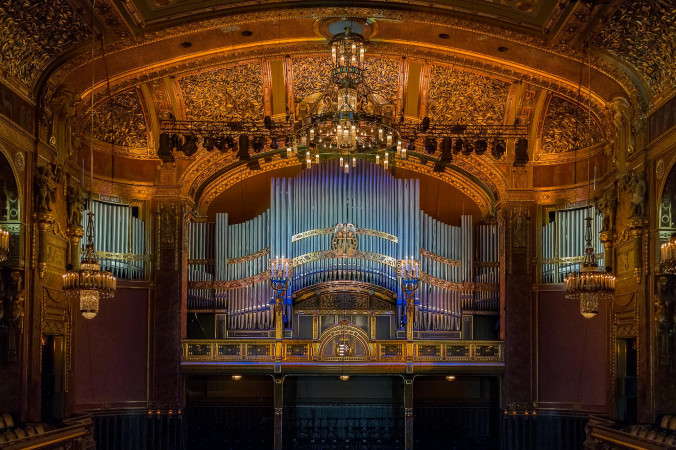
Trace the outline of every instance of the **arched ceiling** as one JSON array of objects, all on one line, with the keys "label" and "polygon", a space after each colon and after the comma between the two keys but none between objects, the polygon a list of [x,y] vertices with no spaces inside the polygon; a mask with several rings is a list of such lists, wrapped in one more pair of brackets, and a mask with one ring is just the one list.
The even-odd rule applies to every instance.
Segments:
[{"label": "arched ceiling", "polygon": [[[324,26],[331,18],[368,18],[373,25],[369,39],[370,82],[391,102],[401,108],[408,65],[420,66],[419,118],[427,114],[434,120],[527,125],[533,165],[560,165],[572,164],[576,158],[599,158],[613,132],[611,104],[616,98],[624,98],[638,117],[670,97],[674,87],[676,28],[674,0],[545,1],[541,0],[427,0],[353,1],[347,7],[324,1],[272,0],[263,2],[200,0],[96,0],[95,29],[103,41],[96,40],[94,65],[90,64],[91,4],[88,0],[55,0],[48,2],[12,2],[0,6],[0,59],[2,66],[0,81],[47,110],[59,89],[68,88],[78,98],[75,123],[81,149],[87,148],[92,74],[94,79],[96,168],[104,179],[112,174],[134,183],[163,184],[155,155],[161,119],[174,116],[182,119],[259,118],[270,112],[270,61],[283,61],[291,108],[314,90],[326,53]],[[509,168],[509,161],[488,161],[483,171],[493,193],[521,186],[529,170]],[[191,182],[179,189],[190,191],[211,175],[198,161],[179,160],[171,179]],[[591,30],[593,40],[591,70],[587,73],[582,45]],[[571,152],[581,144],[588,150]]]}]

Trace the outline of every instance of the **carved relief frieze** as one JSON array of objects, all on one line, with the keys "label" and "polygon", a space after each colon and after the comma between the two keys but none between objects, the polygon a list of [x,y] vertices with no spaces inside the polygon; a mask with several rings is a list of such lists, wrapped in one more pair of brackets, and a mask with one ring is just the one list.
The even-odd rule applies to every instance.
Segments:
[{"label": "carved relief frieze", "polygon": [[263,106],[263,85],[261,64],[258,60],[247,63],[218,69],[184,77],[179,80],[182,95],[185,105],[186,120],[262,120],[264,115]]},{"label": "carved relief frieze", "polygon": [[440,65],[433,65],[430,69],[430,80],[429,85],[427,114],[433,122],[448,123],[470,123],[484,125],[498,125],[504,122],[506,107],[510,84],[505,81]]},{"label": "carved relief frieze", "polygon": [[544,118],[541,135],[541,152],[547,154],[567,152],[590,147],[603,141],[605,136],[592,113],[592,122],[590,127],[590,112],[577,104],[557,95],[552,95],[549,100]]},{"label": "carved relief frieze", "polygon": [[642,75],[651,94],[655,95],[664,90],[673,86],[673,81],[676,77],[676,54],[674,50],[676,46],[676,10],[672,2],[664,1],[644,2],[625,0],[617,11],[605,24],[593,42],[613,55],[627,62]]},{"label": "carved relief frieze", "polygon": [[332,68],[331,59],[325,56],[313,56],[311,57],[297,57],[292,59],[293,89],[294,103],[298,105],[311,94],[323,91],[329,84],[329,75]]}]

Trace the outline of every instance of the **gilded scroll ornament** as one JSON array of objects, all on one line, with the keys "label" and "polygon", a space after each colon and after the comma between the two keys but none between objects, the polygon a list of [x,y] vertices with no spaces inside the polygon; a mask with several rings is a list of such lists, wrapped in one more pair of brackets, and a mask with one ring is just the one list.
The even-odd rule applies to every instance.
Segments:
[{"label": "gilded scroll ornament", "polygon": [[[321,228],[306,231],[293,235],[290,242],[294,242],[314,236],[334,233],[335,228]],[[362,234],[376,237],[388,240],[395,243],[398,243],[398,237],[388,233],[377,230],[368,229],[366,228],[355,228],[355,232],[358,234]]]},{"label": "gilded scroll ornament", "polygon": [[643,1],[625,0],[617,11],[607,22],[594,41],[595,45],[603,48],[613,55],[627,62],[643,75],[650,93],[654,95],[672,86],[676,75],[676,9],[671,1]]},{"label": "gilded scroll ornament", "polygon": [[91,35],[81,17],[66,0],[55,0],[53,1],[10,1],[0,2],[0,61],[0,65],[7,74],[19,80],[27,87],[31,87],[36,78],[53,58],[75,45],[84,41]]},{"label": "gilded scroll ornament", "polygon": [[179,84],[185,105],[186,120],[214,120],[218,121],[237,120],[257,121],[263,119],[263,85],[261,65],[259,61],[247,63],[196,74],[179,79]]},{"label": "gilded scroll ornament", "polygon": [[420,247],[420,255],[430,259],[450,266],[459,267],[461,266],[461,261],[443,257],[439,255],[424,249]]},{"label": "gilded scroll ornament", "polygon": [[227,264],[237,264],[246,262],[250,261],[269,255],[270,251],[270,247],[266,247],[256,252],[238,257],[229,259]]},{"label": "gilded scroll ornament", "polygon": [[592,115],[592,125],[589,124],[589,112],[579,105],[557,95],[553,95],[550,99],[546,110],[542,132],[542,144],[541,151],[546,154],[566,152],[589,147],[603,141],[603,133]]},{"label": "gilded scroll ornament", "polygon": [[449,123],[471,123],[481,125],[497,125],[503,123],[505,114],[510,83],[473,73],[450,68],[446,66],[435,65],[431,67],[428,97],[428,108],[427,113],[432,122]]},{"label": "gilded scroll ornament", "polygon": [[[140,97],[135,89],[129,89],[114,96],[96,108],[93,134],[96,139],[100,141],[131,148],[144,148],[148,147],[147,126]],[[83,132],[87,129],[87,125],[83,123]]]}]

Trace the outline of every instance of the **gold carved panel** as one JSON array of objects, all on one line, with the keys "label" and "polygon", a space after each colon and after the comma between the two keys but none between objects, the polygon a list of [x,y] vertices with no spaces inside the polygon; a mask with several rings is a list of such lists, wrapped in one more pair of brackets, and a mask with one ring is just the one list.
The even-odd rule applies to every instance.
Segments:
[{"label": "gold carved panel", "polygon": [[432,122],[455,123],[469,123],[481,125],[497,125],[503,123],[506,111],[506,107],[510,86],[508,82],[440,65],[433,65],[430,70],[427,114]]},{"label": "gold carved panel", "polygon": [[[114,96],[96,108],[93,132],[95,139],[104,142],[126,147],[139,148],[148,148],[148,130],[142,105],[138,92],[134,89],[130,89]],[[89,134],[90,121],[87,117],[81,122],[83,135]]]},{"label": "gold carved panel", "polygon": [[260,121],[264,118],[263,99],[263,84],[261,63],[257,61],[218,69],[184,77],[178,81],[184,101],[186,120],[194,120],[236,121],[243,120]]},{"label": "gold carved panel", "polygon": [[552,95],[547,106],[542,129],[541,146],[541,152],[546,154],[561,153],[589,147],[595,144],[602,142],[604,138],[603,133],[592,115],[592,127],[589,126],[589,112],[577,104],[557,95]]},{"label": "gold carved panel", "polygon": [[610,18],[594,40],[594,44],[604,49],[613,55],[627,62],[642,74],[650,92],[654,95],[672,86],[676,77],[676,10],[673,2],[667,1],[643,1],[625,0],[615,14]]}]

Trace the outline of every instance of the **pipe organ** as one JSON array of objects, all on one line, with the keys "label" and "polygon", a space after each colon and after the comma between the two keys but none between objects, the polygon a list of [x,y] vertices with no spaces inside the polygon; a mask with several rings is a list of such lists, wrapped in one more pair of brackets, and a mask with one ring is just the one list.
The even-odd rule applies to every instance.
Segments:
[{"label": "pipe organ", "polygon": [[[101,270],[109,271],[119,279],[141,280],[146,278],[146,267],[145,263],[147,258],[145,247],[146,230],[145,224],[138,216],[130,205],[114,204],[94,200],[89,203],[94,214],[94,233]],[[87,209],[83,212],[82,226],[86,231],[89,210]],[[82,243],[82,252],[86,243],[83,238]]]},{"label": "pipe organ", "polygon": [[[585,220],[589,213],[587,207],[572,209],[552,211],[547,215],[547,221],[542,228],[541,265],[543,283],[562,283],[567,273],[580,271],[580,264],[584,257]],[[593,220],[592,229],[594,234],[592,241],[599,267],[603,267],[604,247],[600,239],[603,215],[600,211],[592,215]]]},{"label": "pipe organ", "polygon": [[212,309],[227,314],[227,325],[229,330],[269,330],[274,327],[273,295],[269,283],[269,258],[286,257],[294,268],[282,307],[286,326],[291,328],[293,315],[308,309],[297,308],[296,292],[305,294],[320,285],[323,292],[335,292],[350,286],[372,286],[371,295],[374,291],[391,293],[391,314],[398,327],[407,312],[398,274],[398,262],[403,259],[420,260],[420,288],[417,292],[415,326],[417,330],[460,331],[463,311],[498,311],[500,301],[497,287],[499,280],[498,228],[496,224],[473,225],[471,216],[463,214],[459,226],[446,224],[429,216],[420,209],[419,181],[415,179],[397,179],[380,166],[361,160],[347,174],[337,160],[331,160],[314,166],[293,178],[276,178],[271,181],[270,208],[254,219],[238,224],[229,224],[227,213],[217,214],[214,223],[189,223],[189,273],[188,308],[194,310]]}]

